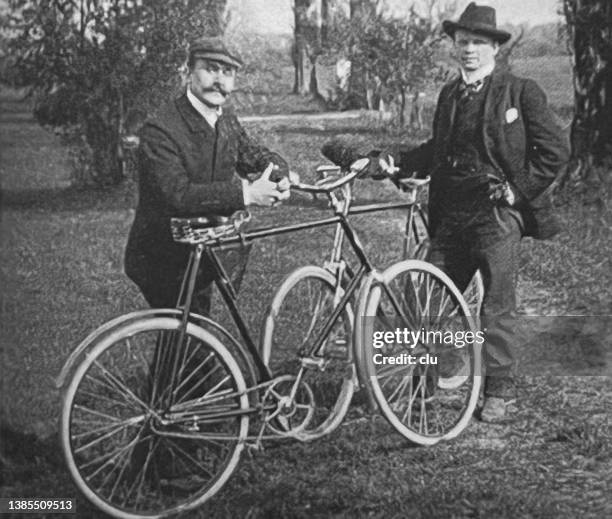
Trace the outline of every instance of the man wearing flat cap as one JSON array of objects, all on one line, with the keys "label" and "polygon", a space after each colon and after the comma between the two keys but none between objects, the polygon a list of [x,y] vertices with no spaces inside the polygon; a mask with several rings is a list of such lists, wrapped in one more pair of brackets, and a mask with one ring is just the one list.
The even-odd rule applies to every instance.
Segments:
[{"label": "man wearing flat cap", "polygon": [[[483,421],[498,422],[506,420],[508,404],[515,398],[513,340],[513,317],[515,313],[519,244],[522,235],[546,240],[559,231],[548,188],[569,159],[569,142],[547,105],[545,94],[534,81],[517,77],[496,67],[495,58],[501,45],[510,40],[511,34],[497,28],[495,9],[471,2],[456,22],[445,21],[442,28],[453,40],[455,52],[460,65],[460,76],[444,86],[440,94],[434,117],[432,139],[408,152],[394,152],[399,172],[380,159],[381,170],[396,178],[430,175],[429,220],[432,239],[429,260],[447,273],[461,291],[465,290],[477,270],[481,272],[484,285],[482,312],[486,329],[484,403],[481,414]],[[357,158],[341,145],[329,143],[322,150],[328,158],[350,156],[350,160]]]},{"label": "man wearing flat cap", "polygon": [[[287,164],[280,156],[261,146],[248,136],[233,113],[223,107],[234,89],[236,74],[242,63],[235,53],[229,51],[220,37],[196,39],[189,48],[188,57],[189,83],[185,93],[162,108],[157,116],[147,121],[141,130],[138,160],[139,176],[139,200],[134,221],[130,232],[125,257],[125,272],[139,287],[151,307],[175,307],[188,257],[188,247],[173,241],[170,229],[170,218],[196,216],[213,218],[229,215],[251,204],[268,206],[288,197]],[[212,269],[204,260],[194,301],[194,310],[205,315],[210,313]],[[229,272],[238,271],[246,262],[248,248],[227,252],[224,265]],[[251,181],[253,174],[259,177]]]}]

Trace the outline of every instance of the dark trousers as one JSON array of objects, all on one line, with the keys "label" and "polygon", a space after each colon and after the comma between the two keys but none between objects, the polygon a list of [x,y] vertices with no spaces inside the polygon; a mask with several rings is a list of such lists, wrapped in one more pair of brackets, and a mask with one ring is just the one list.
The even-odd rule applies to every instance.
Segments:
[{"label": "dark trousers", "polygon": [[510,397],[513,392],[512,371],[514,362],[513,349],[513,326],[516,308],[516,290],[518,271],[518,257],[521,234],[521,219],[517,210],[504,206],[498,206],[488,200],[479,201],[449,210],[441,218],[433,239],[429,261],[444,270],[463,293],[477,269],[481,270],[484,286],[484,297],[482,311],[486,340],[484,351],[484,359],[487,376],[485,383],[485,394],[489,396]]},{"label": "dark trousers", "polygon": [[[144,281],[138,284],[140,289],[148,304],[153,308],[175,308],[177,304],[181,286],[187,265],[187,257],[184,261],[170,263],[161,271],[153,273]],[[212,292],[215,276],[214,268],[204,254],[201,261],[192,300],[191,311],[204,316],[209,316],[211,311]],[[251,244],[245,246],[240,245],[217,254],[222,265],[237,293],[238,292],[248,261]]]}]

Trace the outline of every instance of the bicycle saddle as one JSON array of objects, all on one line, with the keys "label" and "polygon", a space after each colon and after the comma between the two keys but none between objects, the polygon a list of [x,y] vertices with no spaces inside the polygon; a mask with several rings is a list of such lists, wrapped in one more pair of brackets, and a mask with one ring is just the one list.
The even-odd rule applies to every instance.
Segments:
[{"label": "bicycle saddle", "polygon": [[230,224],[232,220],[232,217],[222,216],[203,216],[199,217],[175,217],[171,218],[172,225],[189,226],[193,229],[199,229],[215,227]]},{"label": "bicycle saddle", "polygon": [[215,239],[232,234],[239,231],[242,225],[250,220],[250,213],[245,210],[235,212],[230,216],[209,216],[197,217],[175,218],[170,218],[171,230],[174,241],[185,243],[202,243],[211,239]]}]

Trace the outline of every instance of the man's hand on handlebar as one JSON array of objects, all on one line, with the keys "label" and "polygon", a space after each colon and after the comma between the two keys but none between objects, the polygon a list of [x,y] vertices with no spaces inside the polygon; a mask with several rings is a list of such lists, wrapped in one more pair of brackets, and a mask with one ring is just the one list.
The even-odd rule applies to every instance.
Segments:
[{"label": "man's hand on handlebar", "polygon": [[251,205],[270,206],[290,198],[290,181],[286,178],[281,179],[278,183],[270,180],[270,174],[279,166],[270,163],[261,176],[253,182],[243,181],[243,188],[245,205]]},{"label": "man's hand on handlebar", "polygon": [[395,178],[400,169],[399,167],[395,166],[394,158],[390,155],[387,155],[386,158],[381,156],[378,160],[379,166],[379,170],[386,176],[391,178]]}]

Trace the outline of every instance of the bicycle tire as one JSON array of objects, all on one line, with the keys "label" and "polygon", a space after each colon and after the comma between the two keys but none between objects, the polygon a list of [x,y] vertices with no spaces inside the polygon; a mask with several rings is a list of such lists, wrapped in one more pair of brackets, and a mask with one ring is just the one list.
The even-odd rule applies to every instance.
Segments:
[{"label": "bicycle tire", "polygon": [[[267,311],[262,329],[261,352],[263,361],[271,370],[274,376],[298,373],[301,364],[299,351],[308,345],[309,341],[314,340],[337,303],[334,299],[336,278],[328,271],[318,266],[304,266],[292,272],[280,285]],[[333,336],[325,343],[321,361],[327,364],[324,370],[319,370],[315,367],[306,370],[305,380],[310,385],[315,397],[315,417],[298,433],[297,438],[304,441],[315,439],[331,432],[339,425],[346,414],[355,389],[355,373],[351,346],[353,314],[348,304],[332,331]]]},{"label": "bicycle tire", "polygon": [[[60,435],[64,457],[73,481],[86,498],[102,511],[120,519],[163,518],[200,506],[222,488],[236,467],[248,433],[248,401],[245,382],[237,363],[222,343],[210,333],[192,323],[188,323],[181,349],[171,342],[173,335],[180,330],[181,320],[169,317],[148,317],[127,323],[102,336],[75,368],[62,399]],[[178,352],[187,367],[169,391],[162,389],[157,370],[160,351]],[[160,405],[167,393],[175,398],[164,411]]]},{"label": "bicycle tire", "polygon": [[[468,424],[477,404],[481,383],[481,345],[475,343],[459,348],[452,344],[449,348],[438,346],[429,348],[427,343],[422,342],[407,351],[405,344],[390,344],[378,349],[373,346],[373,332],[378,330],[393,331],[393,327],[411,325],[412,329],[428,331],[436,325],[442,330],[446,326],[476,333],[474,321],[461,294],[451,280],[441,270],[430,264],[417,260],[404,260],[391,266],[380,275],[369,277],[358,304],[359,321],[355,333],[356,347],[361,350],[357,356],[359,367],[382,414],[397,431],[413,443],[426,446],[456,437]],[[400,358],[401,353],[409,353],[421,360],[427,353],[436,354],[438,365],[420,365],[382,364],[384,356]],[[456,354],[461,363],[461,384],[439,384],[452,378],[445,374],[443,368],[456,364]],[[401,316],[398,320],[390,304],[391,298],[381,286],[383,282],[401,303]],[[383,357],[374,360],[374,355],[382,351]],[[381,319],[384,314],[387,320]]]}]

